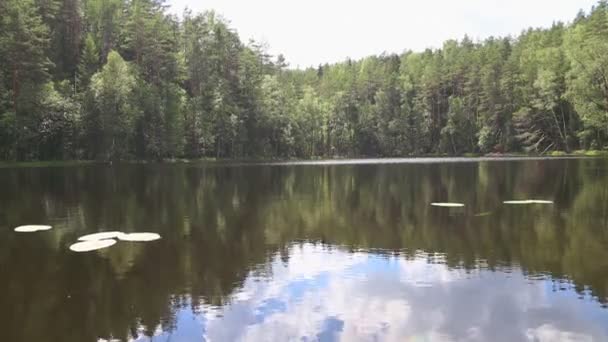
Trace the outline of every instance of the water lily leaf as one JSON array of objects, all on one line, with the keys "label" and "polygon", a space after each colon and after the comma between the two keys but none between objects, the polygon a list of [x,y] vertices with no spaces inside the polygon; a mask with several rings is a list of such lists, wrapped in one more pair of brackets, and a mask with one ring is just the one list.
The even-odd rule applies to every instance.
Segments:
[{"label": "water lily leaf", "polygon": [[118,235],[118,239],[122,241],[139,242],[147,242],[157,240],[161,238],[162,237],[158,234],[154,233],[141,232],[139,233],[133,233],[123,234],[119,236]]},{"label": "water lily leaf", "polygon": [[510,201],[505,201],[502,203],[507,204],[521,205],[530,204],[553,204],[553,201],[543,200],[508,200]]},{"label": "water lily leaf", "polygon": [[17,232],[21,232],[23,233],[32,232],[51,230],[52,226],[44,225],[23,225],[25,226],[20,226],[15,228],[14,231]]},{"label": "water lily leaf", "polygon": [[104,240],[83,241],[70,245],[69,249],[75,252],[85,252],[97,250],[109,247],[117,243],[117,241],[113,239],[106,239]]},{"label": "water lily leaf", "polygon": [[461,203],[454,203],[444,202],[446,203],[438,202],[434,202],[436,203],[431,203],[432,206],[443,207],[464,207],[465,205]]},{"label": "water lily leaf", "polygon": [[80,241],[92,241],[108,239],[114,239],[118,238],[125,233],[117,231],[116,231],[108,231],[104,232],[100,232],[83,236],[77,239]]},{"label": "water lily leaf", "polygon": [[507,201],[503,201],[504,204],[530,204],[532,203],[528,200],[511,200]]}]

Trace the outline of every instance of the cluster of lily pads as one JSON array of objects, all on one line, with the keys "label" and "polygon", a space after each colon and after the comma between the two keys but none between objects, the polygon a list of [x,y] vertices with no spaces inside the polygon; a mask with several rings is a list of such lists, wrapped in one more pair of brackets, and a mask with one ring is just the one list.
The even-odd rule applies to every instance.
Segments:
[{"label": "cluster of lily pads", "polygon": [[[118,231],[105,231],[86,235],[78,238],[78,242],[71,245],[69,249],[75,252],[87,252],[109,247],[115,244],[119,241],[138,242],[147,242],[157,240],[161,238],[160,234],[145,232],[126,233]],[[16,232],[25,233],[31,233],[41,231],[46,231],[52,229],[52,226],[44,225],[27,225],[17,227],[13,230]]]},{"label": "cluster of lily pads", "polygon": [[109,231],[105,232],[101,232],[87,235],[80,237],[76,243],[72,244],[69,248],[75,252],[86,252],[109,247],[115,244],[119,241],[138,242],[147,242],[157,240],[161,238],[159,234],[146,232],[126,233],[118,231]]},{"label": "cluster of lily pads", "polygon": [[[538,204],[553,204],[553,201],[545,200],[537,200],[530,199],[526,200],[513,200],[503,201],[503,204],[515,205]],[[435,202],[430,204],[432,205],[431,206],[443,207],[454,208],[463,207],[466,205],[462,203],[444,202]]]}]

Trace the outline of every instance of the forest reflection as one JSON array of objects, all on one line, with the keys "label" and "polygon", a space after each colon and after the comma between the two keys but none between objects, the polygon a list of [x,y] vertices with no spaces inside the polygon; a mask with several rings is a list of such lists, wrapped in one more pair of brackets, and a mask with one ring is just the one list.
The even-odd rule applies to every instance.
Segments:
[{"label": "forest reflection", "polygon": [[[567,305],[588,307],[605,321],[608,298],[608,165],[604,160],[586,159],[436,164],[230,166],[201,164],[95,165],[73,167],[0,169],[0,308],[1,336],[8,341],[97,341],[98,337],[142,341],[148,336],[168,336],[173,332],[187,334],[188,328],[178,328],[186,316],[197,322],[192,329],[221,341],[245,337],[265,339],[270,331],[292,332],[287,321],[305,312],[324,312],[306,337],[322,339],[340,330],[346,336],[372,338],[377,335],[347,335],[357,315],[336,309],[348,318],[330,316],[329,307],[341,287],[360,299],[373,298],[395,305],[391,310],[405,314],[407,307],[424,311],[415,300],[424,288],[424,297],[444,301],[458,293],[458,287],[451,287],[452,294],[442,293],[439,285],[451,279],[464,279],[482,303],[491,305],[496,294],[532,294],[538,286],[574,294],[575,300]],[[77,237],[96,230],[157,231],[164,239],[150,244],[119,244],[107,250],[86,254],[73,254],[67,248]],[[249,325],[261,327],[268,313],[282,312],[281,329],[250,330],[235,337],[221,334],[237,333],[239,303],[257,299],[255,308],[249,310]],[[435,331],[429,323],[400,317],[409,324],[391,332],[419,331],[425,336],[467,338],[469,322]],[[55,227],[51,232],[25,236],[12,233],[12,227],[25,223],[50,223]],[[507,206],[502,201],[529,198],[554,200],[554,205]],[[267,295],[293,267],[300,269],[283,287],[290,289],[281,297]],[[456,310],[468,298],[465,291],[459,296],[461,304],[445,302],[443,316],[457,318]],[[432,201],[466,202],[466,208],[447,209],[428,206]],[[320,292],[323,288],[334,289],[318,295],[331,303],[314,306],[305,291]],[[608,336],[606,331],[593,326],[580,330],[598,338]],[[545,333],[541,325],[522,328],[526,335]],[[476,336],[485,336],[493,327],[481,327]],[[366,322],[376,327],[393,322],[376,322],[370,317]],[[563,315],[557,321],[572,322],[574,316]],[[525,310],[513,309],[511,314],[521,318]],[[425,272],[407,273],[419,267]],[[226,328],[213,330],[213,323]],[[261,297],[259,287],[266,286]]]}]

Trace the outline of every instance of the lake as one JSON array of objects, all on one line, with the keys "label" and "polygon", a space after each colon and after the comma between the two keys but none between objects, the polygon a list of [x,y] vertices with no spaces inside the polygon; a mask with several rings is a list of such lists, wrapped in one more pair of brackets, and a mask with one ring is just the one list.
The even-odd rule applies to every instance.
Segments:
[{"label": "lake", "polygon": [[[70,342],[118,340],[142,342],[231,341],[608,341],[608,159],[520,159],[508,160],[438,159],[391,160],[261,164],[130,164],[0,168],[0,340],[15,342],[53,341]],[[120,242],[106,249],[85,253],[73,253],[68,247],[84,234],[109,230],[158,232],[163,238],[152,242]],[[51,224],[53,230],[33,233],[15,233],[12,228],[25,224]],[[504,204],[506,200],[550,200],[553,204]],[[462,208],[431,207],[431,202],[461,202]]]}]

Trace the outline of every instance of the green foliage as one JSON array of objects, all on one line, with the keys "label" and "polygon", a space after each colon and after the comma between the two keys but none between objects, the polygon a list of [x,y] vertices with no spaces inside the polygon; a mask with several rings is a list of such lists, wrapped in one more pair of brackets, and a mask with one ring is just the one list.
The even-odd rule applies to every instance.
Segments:
[{"label": "green foliage", "polygon": [[579,132],[582,146],[588,148],[603,148],[608,132],[608,42],[605,38],[608,34],[608,3],[601,0],[588,17],[580,20],[577,25],[571,28],[567,34],[565,46],[572,68],[568,75],[568,97],[573,103],[583,122],[583,130]]},{"label": "green foliage", "polygon": [[23,94],[22,90],[45,81],[48,77],[48,68],[52,65],[46,56],[48,44],[48,28],[43,22],[32,0],[8,0],[3,6],[0,18],[0,63],[4,75],[3,80],[9,84],[8,88],[11,92],[14,110],[19,112],[19,103],[25,95],[29,96],[33,94]]},{"label": "green foliage", "polygon": [[47,2],[55,2],[54,19],[49,24],[51,35],[51,49],[49,56],[56,66],[54,73],[56,79],[68,79],[74,85],[81,54],[83,35],[83,0],[44,0]]},{"label": "green foliage", "polygon": [[608,3],[602,0],[587,14],[581,11],[570,25],[558,23],[547,29],[528,29],[516,38],[491,38],[474,43],[470,38],[446,41],[440,49],[375,56],[301,70],[288,69],[285,56],[270,57],[265,46],[253,41],[244,44],[226,20],[212,11],[196,14],[186,10],[181,21],[167,13],[163,0],[7,0],[0,2],[0,159],[131,158],[144,159],[203,158],[296,158],[376,156],[393,157],[430,154],[547,153],[580,149],[604,149],[608,138]]},{"label": "green foliage", "polygon": [[92,35],[88,34],[85,39],[81,58],[78,66],[79,88],[84,89],[88,86],[91,78],[96,71],[97,73],[99,62],[99,52],[96,45],[95,41]]},{"label": "green foliage", "polygon": [[16,122],[16,117],[14,112],[6,112],[1,114],[0,115],[0,158],[3,160],[14,160],[16,156],[15,155],[15,144],[17,140],[18,136]]},{"label": "green foliage", "polygon": [[132,156],[132,134],[136,118],[139,114],[138,109],[134,105],[134,99],[136,80],[130,67],[116,51],[110,51],[106,65],[92,77],[90,88],[93,105],[88,115],[95,116],[101,140],[97,142],[100,148],[96,157],[104,159],[122,159]]},{"label": "green foliage", "polygon": [[326,146],[326,138],[327,128],[326,124],[329,110],[328,105],[322,101],[311,87],[306,87],[303,96],[298,102],[295,109],[296,114],[294,138],[297,146],[296,155],[302,157],[309,158],[324,154],[323,152]]},{"label": "green foliage", "polygon": [[46,160],[73,160],[81,157],[78,145],[79,141],[80,119],[80,105],[72,99],[64,96],[54,89],[53,85],[49,83],[45,86],[41,106],[44,110],[41,116],[39,127],[37,131],[39,136],[39,159]]}]

